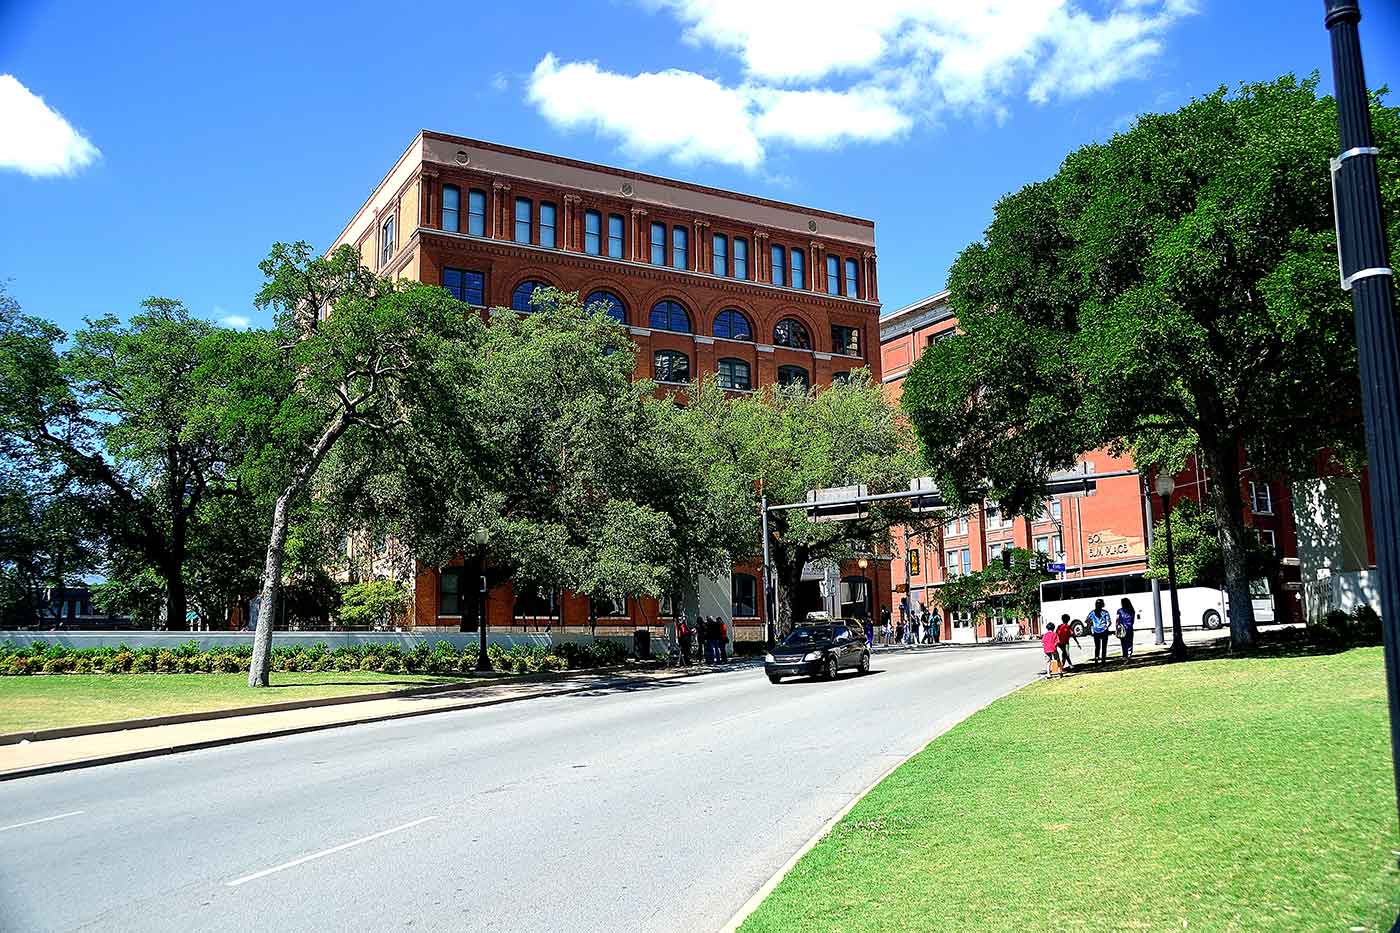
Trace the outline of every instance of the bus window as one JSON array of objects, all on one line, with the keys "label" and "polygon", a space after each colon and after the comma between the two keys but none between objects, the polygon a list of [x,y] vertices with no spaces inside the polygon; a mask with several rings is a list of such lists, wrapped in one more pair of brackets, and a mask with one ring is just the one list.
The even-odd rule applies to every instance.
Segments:
[{"label": "bus window", "polygon": [[1055,601],[1062,599],[1063,584],[1056,582],[1047,582],[1042,585],[1041,594],[1041,598],[1042,602]]},{"label": "bus window", "polygon": [[1103,577],[1101,597],[1112,598],[1116,598],[1121,597],[1124,593],[1124,579],[1121,577]]},{"label": "bus window", "polygon": [[1150,584],[1142,574],[1130,574],[1124,576],[1124,595],[1130,595],[1144,593],[1150,591]]}]

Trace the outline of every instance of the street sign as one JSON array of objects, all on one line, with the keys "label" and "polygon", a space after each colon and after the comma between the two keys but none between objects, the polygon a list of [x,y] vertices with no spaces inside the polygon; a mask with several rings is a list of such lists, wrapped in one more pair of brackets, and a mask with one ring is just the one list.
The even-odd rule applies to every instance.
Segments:
[{"label": "street sign", "polygon": [[1066,569],[1066,565],[1063,563],[1049,563],[1047,566],[1047,572],[1054,573],[1063,573]]}]

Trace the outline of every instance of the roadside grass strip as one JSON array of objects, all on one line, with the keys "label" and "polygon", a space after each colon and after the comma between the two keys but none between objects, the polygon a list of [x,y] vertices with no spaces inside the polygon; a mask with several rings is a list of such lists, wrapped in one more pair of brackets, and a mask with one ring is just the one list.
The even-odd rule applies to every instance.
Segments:
[{"label": "roadside grass strip", "polygon": [[380,692],[461,681],[459,677],[355,672],[276,673],[273,687],[257,690],[247,688],[247,674],[185,674],[61,675],[0,678],[0,734],[177,714],[237,708],[278,702]]},{"label": "roadside grass strip", "polygon": [[741,927],[745,931],[964,930],[1389,930],[1400,910],[1399,838],[1390,754],[1381,648],[1361,648],[1339,654],[1208,659],[1039,682],[992,704],[938,739],[878,785],[800,861]]}]

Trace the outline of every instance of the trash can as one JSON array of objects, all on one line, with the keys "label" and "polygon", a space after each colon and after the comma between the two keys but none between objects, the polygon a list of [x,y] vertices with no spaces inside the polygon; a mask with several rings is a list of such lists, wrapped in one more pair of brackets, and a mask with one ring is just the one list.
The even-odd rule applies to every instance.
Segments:
[{"label": "trash can", "polygon": [[650,633],[648,629],[640,628],[635,630],[634,635],[634,655],[640,659],[650,659],[651,655],[650,646]]}]

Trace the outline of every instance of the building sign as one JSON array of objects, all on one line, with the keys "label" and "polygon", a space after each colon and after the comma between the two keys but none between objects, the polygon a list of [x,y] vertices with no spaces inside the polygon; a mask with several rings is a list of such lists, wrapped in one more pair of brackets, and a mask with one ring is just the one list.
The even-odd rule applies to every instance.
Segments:
[{"label": "building sign", "polygon": [[1085,540],[1086,562],[1104,562],[1146,557],[1142,538],[1119,535],[1110,529],[1090,533]]}]

